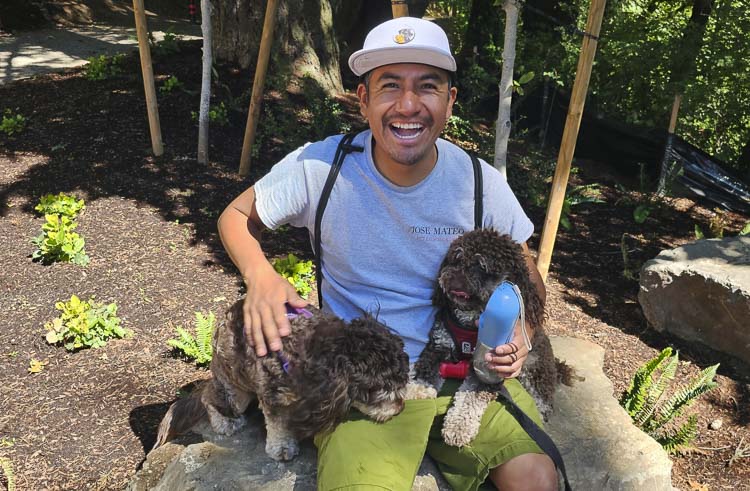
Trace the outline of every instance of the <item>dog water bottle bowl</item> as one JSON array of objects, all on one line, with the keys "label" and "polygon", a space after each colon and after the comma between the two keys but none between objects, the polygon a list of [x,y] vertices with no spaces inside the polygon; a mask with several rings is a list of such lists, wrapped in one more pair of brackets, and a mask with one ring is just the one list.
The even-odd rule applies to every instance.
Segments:
[{"label": "dog water bottle bowl", "polygon": [[491,296],[483,313],[480,315],[477,346],[473,358],[473,365],[478,378],[486,383],[500,383],[503,379],[497,373],[489,369],[485,360],[485,356],[488,352],[492,351],[498,346],[509,343],[512,339],[516,323],[520,318],[523,308],[523,301],[518,287],[512,283],[506,281],[500,284],[495,290]]}]

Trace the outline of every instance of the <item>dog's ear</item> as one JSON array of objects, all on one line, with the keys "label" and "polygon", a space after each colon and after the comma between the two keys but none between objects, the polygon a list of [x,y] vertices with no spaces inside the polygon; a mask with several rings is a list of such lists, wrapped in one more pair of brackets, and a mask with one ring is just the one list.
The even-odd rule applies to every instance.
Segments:
[{"label": "dog's ear", "polygon": [[287,423],[289,429],[300,438],[304,438],[333,429],[338,423],[342,421],[350,409],[352,401],[349,396],[348,380],[333,372],[327,367],[321,364],[317,364],[311,359],[307,359],[304,365],[293,371],[295,388],[298,398],[290,407],[289,416]]}]

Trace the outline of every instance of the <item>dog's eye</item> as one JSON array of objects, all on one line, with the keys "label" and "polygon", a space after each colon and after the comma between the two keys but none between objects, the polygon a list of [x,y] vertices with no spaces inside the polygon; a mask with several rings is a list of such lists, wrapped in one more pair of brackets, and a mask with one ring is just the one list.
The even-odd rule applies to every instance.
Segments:
[{"label": "dog's eye", "polygon": [[464,252],[462,248],[457,248],[454,254],[454,258],[457,262],[458,261],[462,260],[464,256]]},{"label": "dog's eye", "polygon": [[480,254],[476,254],[475,257],[476,260],[479,265],[485,272],[489,272],[489,266],[487,261],[485,257]]}]

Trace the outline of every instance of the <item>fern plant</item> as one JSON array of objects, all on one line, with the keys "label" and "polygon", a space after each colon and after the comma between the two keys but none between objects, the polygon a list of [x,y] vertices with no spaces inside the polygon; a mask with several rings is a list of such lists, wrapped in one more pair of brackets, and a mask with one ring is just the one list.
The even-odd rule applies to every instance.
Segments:
[{"label": "fern plant", "polygon": [[297,292],[303,299],[307,299],[312,290],[312,284],[314,280],[314,270],[312,261],[302,261],[293,254],[290,253],[286,258],[279,258],[273,261],[273,266],[275,271],[288,280],[295,288]]},{"label": "fern plant", "polygon": [[176,339],[171,339],[166,342],[169,346],[183,353],[184,356],[195,361],[197,365],[204,366],[210,363],[213,354],[212,343],[213,334],[215,327],[215,317],[213,312],[209,312],[207,316],[200,312],[195,312],[195,329],[196,333],[195,337],[185,329],[177,325],[175,329],[179,337]]},{"label": "fern plant", "polygon": [[16,488],[15,483],[15,476],[13,470],[11,461],[8,458],[0,457],[0,468],[5,476],[6,479],[7,491],[15,491]]},{"label": "fern plant", "polygon": [[635,424],[662,445],[668,453],[674,454],[689,446],[697,432],[697,418],[692,414],[685,423],[675,429],[670,423],[677,419],[701,395],[718,386],[714,380],[719,364],[710,366],[701,371],[699,375],[687,385],[674,392],[672,396],[665,400],[665,395],[675,377],[679,363],[679,354],[667,346],[658,356],[647,362],[636,371],[628,389],[621,396],[620,405],[625,408]]}]

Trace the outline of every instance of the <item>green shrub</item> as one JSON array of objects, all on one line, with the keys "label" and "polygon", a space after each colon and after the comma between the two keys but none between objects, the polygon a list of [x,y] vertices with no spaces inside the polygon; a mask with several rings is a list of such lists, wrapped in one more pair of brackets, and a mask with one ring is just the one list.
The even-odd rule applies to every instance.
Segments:
[{"label": "green shrub", "polygon": [[170,76],[164,81],[163,85],[159,88],[160,92],[165,93],[171,93],[173,90],[182,88],[183,86],[182,82],[180,82],[176,76]]},{"label": "green shrub", "polygon": [[277,273],[288,280],[295,288],[297,292],[302,298],[306,299],[312,290],[312,285],[315,279],[314,274],[314,270],[312,261],[302,261],[293,254],[290,253],[286,258],[278,258],[273,262],[273,266]]},{"label": "green shrub", "polygon": [[118,54],[111,57],[104,55],[97,56],[88,58],[88,63],[85,70],[85,76],[90,80],[102,80],[114,77],[123,72],[121,66],[125,56],[124,54]]},{"label": "green shrub", "polygon": [[34,209],[38,212],[44,215],[63,215],[73,219],[85,208],[84,200],[75,198],[74,196],[69,196],[61,192],[56,195],[48,194],[41,197],[39,202]]},{"label": "green shrub", "polygon": [[72,351],[83,348],[97,348],[106,345],[106,341],[112,337],[123,338],[132,334],[129,330],[122,328],[120,319],[117,315],[117,307],[114,302],[107,305],[95,302],[93,297],[86,301],[80,300],[76,295],[72,295],[69,302],[57,302],[54,307],[61,312],[60,316],[44,325],[47,330],[46,339],[48,343],[55,344],[62,343],[67,350]]},{"label": "green shrub", "polygon": [[32,253],[32,260],[39,260],[46,265],[55,262],[69,262],[83,266],[88,265],[90,258],[85,254],[84,247],[85,242],[82,236],[72,231],[78,226],[75,221],[64,215],[46,214],[45,219],[46,223],[42,227],[42,233],[31,241],[38,249]]},{"label": "green shrub", "polygon": [[178,43],[180,38],[171,30],[174,29],[170,27],[165,33],[162,41],[157,42],[151,31],[148,35],[150,45],[152,53],[156,56],[166,56],[180,52],[180,47]]},{"label": "green shrub", "polygon": [[[210,107],[208,114],[210,122],[218,124],[220,126],[229,126],[228,111],[223,101],[218,106],[214,106]],[[195,111],[191,111],[191,116],[194,121],[198,121],[199,113]]]},{"label": "green shrub", "polygon": [[10,109],[6,108],[3,114],[1,123],[0,124],[0,131],[4,132],[8,137],[21,132],[24,130],[26,123],[26,118],[19,113],[15,113]]},{"label": "green shrub", "polygon": [[166,342],[169,346],[181,352],[187,358],[193,360],[199,365],[207,365],[211,361],[213,352],[212,347],[212,340],[215,327],[215,315],[210,311],[206,317],[200,312],[195,312],[195,325],[196,334],[195,338],[191,333],[179,326],[175,328],[179,337],[176,339],[171,339]]},{"label": "green shrub", "polygon": [[560,225],[566,230],[571,230],[572,226],[569,217],[573,206],[585,203],[603,203],[604,201],[600,199],[601,191],[598,184],[594,183],[590,184],[576,186],[568,190],[564,199],[560,219]]},{"label": "green shrub", "polygon": [[714,380],[719,364],[710,366],[701,371],[699,375],[685,386],[673,392],[672,396],[664,402],[663,398],[675,377],[679,363],[678,352],[672,353],[672,348],[667,347],[656,357],[646,363],[637,370],[629,387],[622,395],[619,402],[632,418],[634,424],[661,444],[668,453],[677,453],[690,446],[690,442],[696,437],[697,419],[695,415],[691,415],[686,422],[676,429],[671,425],[671,429],[667,425],[684,412],[701,395],[715,388],[717,384]]}]

